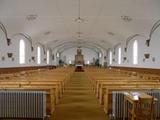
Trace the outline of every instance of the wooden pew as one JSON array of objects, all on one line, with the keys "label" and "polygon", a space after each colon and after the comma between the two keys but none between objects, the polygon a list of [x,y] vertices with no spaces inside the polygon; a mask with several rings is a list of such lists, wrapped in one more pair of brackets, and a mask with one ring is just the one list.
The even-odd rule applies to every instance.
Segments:
[{"label": "wooden pew", "polygon": [[143,75],[142,73],[140,74],[136,72],[128,71],[113,69],[93,69],[87,69],[86,72],[88,76],[89,80],[90,79],[93,86],[93,89],[99,99],[100,103],[105,106],[104,107],[105,110],[108,114],[108,112],[110,108],[110,104],[109,102],[111,98],[110,96],[111,96],[112,91],[116,90],[121,91],[146,90],[156,89],[160,89],[160,81],[159,76],[154,75],[146,74]]},{"label": "wooden pew", "polygon": [[73,72],[73,70],[72,69],[66,70],[68,69],[58,69],[56,70],[38,70],[26,71],[18,73],[10,74],[1,74],[0,77],[0,90],[26,90],[33,91],[31,90],[38,91],[45,91],[48,93],[47,96],[47,111],[49,115],[53,114],[53,112],[55,108],[55,104],[57,104],[62,95],[62,94],[64,91],[65,84],[69,81],[71,76]]}]

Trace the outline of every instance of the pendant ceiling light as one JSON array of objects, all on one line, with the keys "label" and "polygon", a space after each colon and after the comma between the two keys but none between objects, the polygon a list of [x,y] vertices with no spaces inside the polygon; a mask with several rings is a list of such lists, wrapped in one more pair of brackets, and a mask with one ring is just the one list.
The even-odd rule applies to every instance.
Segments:
[{"label": "pendant ceiling light", "polygon": [[75,19],[75,22],[81,23],[85,21],[83,20],[85,19],[81,18],[80,14],[81,15],[80,13],[81,9],[79,8],[81,8],[80,4],[81,6],[80,1],[81,0],[78,0],[78,18]]},{"label": "pendant ceiling light", "polygon": [[78,31],[76,33],[78,34],[77,39],[79,42],[81,39],[81,37],[82,33],[80,29],[80,26],[83,21],[84,23],[84,19],[82,18],[81,17],[81,12],[80,14],[81,10],[81,7],[80,0],[78,0],[78,16],[75,20],[76,23],[77,21],[78,25]]}]

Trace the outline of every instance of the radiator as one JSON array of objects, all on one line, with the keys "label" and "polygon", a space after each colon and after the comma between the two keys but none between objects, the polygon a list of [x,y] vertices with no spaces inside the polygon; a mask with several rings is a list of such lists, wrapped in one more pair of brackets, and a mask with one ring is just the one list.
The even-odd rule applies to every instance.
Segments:
[{"label": "radiator", "polygon": [[123,92],[116,91],[112,92],[112,116],[114,119],[118,119],[123,118],[124,112],[124,92]]},{"label": "radiator", "polygon": [[[126,113],[128,113],[128,109],[132,107],[132,105],[128,102],[124,105],[124,92],[120,91],[113,91],[112,94],[112,112],[110,116],[112,116],[110,117],[116,120],[121,119],[123,119],[124,115],[124,107],[125,105],[125,118],[128,118],[128,114]],[[154,108],[155,106],[154,111],[155,109],[154,114],[156,118],[160,118],[160,91],[156,90],[151,90],[153,91],[145,91],[146,93],[158,99],[158,100],[154,106]]]},{"label": "radiator", "polygon": [[148,94],[158,99],[159,100],[155,103],[154,107],[155,105],[154,111],[155,109],[155,114],[156,118],[160,118],[160,91],[156,90],[151,90],[153,91],[147,91],[147,95]]},{"label": "radiator", "polygon": [[46,92],[40,91],[0,91],[0,118],[41,118],[43,119],[46,115]]}]

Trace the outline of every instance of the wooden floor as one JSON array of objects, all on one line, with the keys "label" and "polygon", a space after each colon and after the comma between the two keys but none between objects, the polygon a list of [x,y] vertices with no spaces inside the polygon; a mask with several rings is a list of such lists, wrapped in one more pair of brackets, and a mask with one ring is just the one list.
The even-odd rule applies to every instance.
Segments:
[{"label": "wooden floor", "polygon": [[71,79],[71,80],[66,87],[65,93],[64,94],[60,102],[61,103],[57,105],[56,110],[54,116],[54,120],[108,120],[103,110],[103,107],[99,104],[97,99],[91,88],[91,85],[89,80],[87,80],[85,73],[80,73],[74,73]]}]

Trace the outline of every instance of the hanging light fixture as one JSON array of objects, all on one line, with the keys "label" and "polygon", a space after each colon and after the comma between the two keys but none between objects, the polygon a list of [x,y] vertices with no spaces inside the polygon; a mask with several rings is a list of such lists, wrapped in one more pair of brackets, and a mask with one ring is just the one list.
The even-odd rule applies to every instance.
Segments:
[{"label": "hanging light fixture", "polygon": [[84,22],[84,19],[80,17],[79,17],[75,19],[75,22],[81,23]]},{"label": "hanging light fixture", "polygon": [[84,23],[84,19],[82,18],[81,17],[81,12],[80,14],[81,10],[81,5],[80,7],[81,3],[80,5],[80,0],[78,0],[78,16],[75,20],[76,23],[77,21],[78,25],[78,31],[76,32],[78,36],[77,37],[78,42],[79,41],[83,40],[81,38],[82,33],[83,34],[80,29],[80,26],[83,21]]},{"label": "hanging light fixture", "polygon": [[81,5],[80,7],[80,0],[78,0],[78,18],[75,19],[75,22],[81,23],[85,21],[83,20],[85,19],[81,18],[80,13],[81,10],[80,9]]},{"label": "hanging light fixture", "polygon": [[78,40],[82,39],[81,38],[81,32],[77,32],[78,36]]}]

